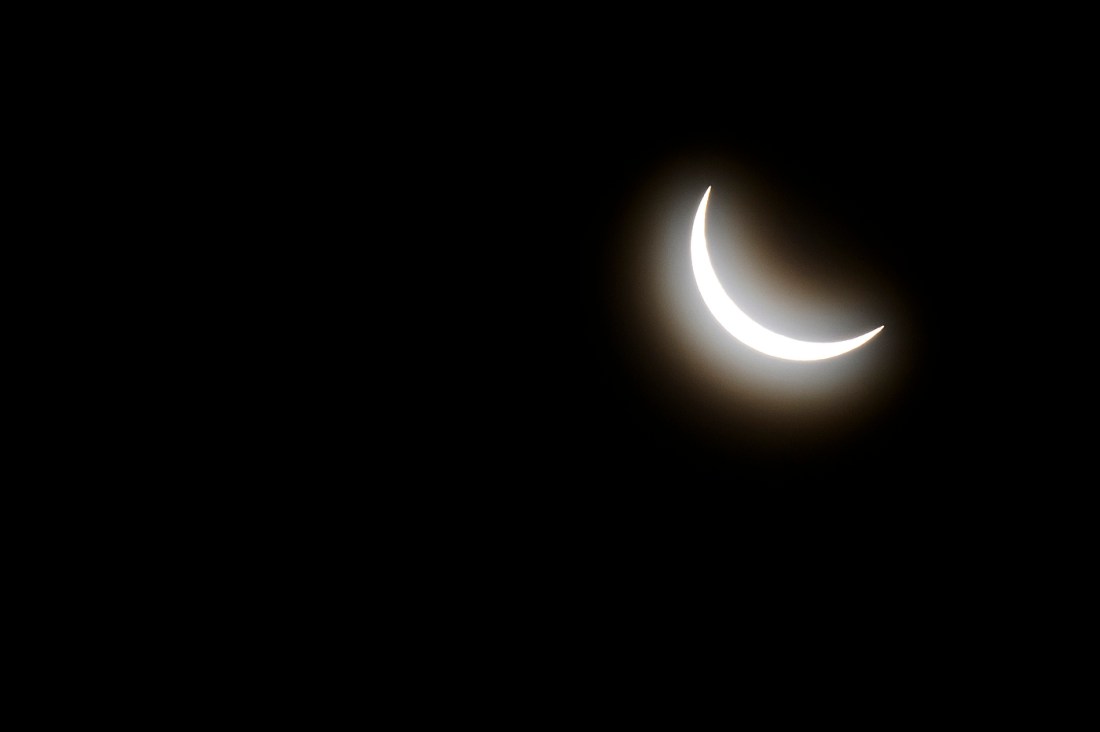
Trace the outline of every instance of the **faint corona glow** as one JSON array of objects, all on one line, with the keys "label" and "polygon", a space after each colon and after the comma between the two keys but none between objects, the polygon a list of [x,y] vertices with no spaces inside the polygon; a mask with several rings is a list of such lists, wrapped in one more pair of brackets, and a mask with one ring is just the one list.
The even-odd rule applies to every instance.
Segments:
[{"label": "faint corona glow", "polygon": [[700,203],[694,220],[691,242],[691,257],[695,279],[704,301],[712,314],[729,333],[746,345],[764,354],[777,358],[796,361],[816,361],[838,356],[861,346],[883,330],[884,325],[852,339],[833,342],[811,342],[794,339],[771,331],[754,321],[729,298],[712,267],[705,236],[705,219],[710,190],[709,186]]}]

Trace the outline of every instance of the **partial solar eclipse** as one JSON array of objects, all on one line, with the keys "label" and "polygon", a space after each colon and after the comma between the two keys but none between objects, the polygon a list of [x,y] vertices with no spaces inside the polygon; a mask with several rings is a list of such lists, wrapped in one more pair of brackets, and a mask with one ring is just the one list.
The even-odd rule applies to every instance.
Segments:
[{"label": "partial solar eclipse", "polygon": [[712,267],[705,236],[705,219],[710,190],[709,186],[699,205],[693,225],[691,241],[691,258],[696,283],[707,307],[722,326],[739,341],[761,353],[781,359],[797,361],[815,361],[839,356],[863,345],[884,329],[883,325],[860,336],[846,340],[831,342],[813,342],[794,339],[771,331],[751,319],[726,293]]}]

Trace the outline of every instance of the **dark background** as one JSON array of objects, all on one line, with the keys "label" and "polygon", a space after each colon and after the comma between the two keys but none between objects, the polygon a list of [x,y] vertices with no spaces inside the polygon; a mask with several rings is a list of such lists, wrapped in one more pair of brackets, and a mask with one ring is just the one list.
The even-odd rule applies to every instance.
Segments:
[{"label": "dark background", "polygon": [[[122,318],[87,313],[91,343],[60,364],[60,383],[92,362],[85,390],[100,404],[68,429],[107,437],[86,462],[62,449],[43,464],[72,464],[88,475],[120,453],[144,496],[83,499],[155,534],[168,522],[185,525],[184,561],[202,551],[239,592],[264,570],[282,597],[294,572],[316,587],[295,598],[324,612],[392,607],[426,646],[436,638],[478,646],[453,659],[483,658],[480,629],[582,645],[639,666],[662,650],[649,640],[659,627],[676,647],[740,649],[746,637],[763,646],[771,669],[785,670],[788,647],[811,649],[825,675],[850,654],[851,627],[869,641],[863,667],[956,649],[980,635],[999,660],[1019,629],[1004,608],[1028,608],[1082,584],[1065,558],[1082,555],[1080,495],[1091,479],[1090,330],[1075,325],[1094,310],[1087,268],[1091,128],[1080,114],[1094,85],[1077,83],[1075,47],[1022,21],[1009,31],[988,17],[961,28],[957,18],[837,18],[829,30],[802,16],[767,25],[667,6],[654,15],[658,30],[639,34],[623,16],[595,29],[587,16],[526,23],[487,17],[479,34],[430,14],[404,25],[348,23],[343,40],[328,20],[316,35],[261,33],[250,19],[239,34],[271,48],[230,40],[242,64],[212,63],[191,96],[139,56],[124,56],[122,67],[150,69],[151,79],[120,94],[139,114],[121,114],[97,85],[64,122],[102,115],[111,135],[87,137],[96,160],[74,179],[112,199],[89,201],[78,242],[133,232],[134,251],[115,250],[114,276],[147,291],[140,298],[93,277],[94,300],[113,299]],[[852,431],[809,443],[732,408],[702,428],[676,409],[675,387],[656,398],[648,371],[660,356],[647,321],[623,293],[632,274],[621,266],[653,186],[666,185],[691,203],[736,165],[774,183],[793,208],[820,211],[842,232],[831,250],[892,284],[881,313],[888,332],[852,358],[903,357],[906,368],[886,405]],[[133,391],[135,409],[119,413],[114,381]],[[240,551],[238,564],[214,548],[218,532]],[[135,152],[132,168],[114,160],[115,138]],[[368,606],[325,598],[333,590],[367,596]],[[125,423],[124,440],[104,430],[102,415]],[[196,47],[174,58],[190,80]],[[165,495],[158,482],[165,471],[185,488]],[[119,350],[104,331],[127,319]],[[125,187],[102,189],[104,170],[125,179]],[[731,215],[715,191],[714,220]],[[706,35],[664,26],[677,18]],[[794,255],[814,263],[812,245]],[[797,422],[797,399],[783,417]]]}]

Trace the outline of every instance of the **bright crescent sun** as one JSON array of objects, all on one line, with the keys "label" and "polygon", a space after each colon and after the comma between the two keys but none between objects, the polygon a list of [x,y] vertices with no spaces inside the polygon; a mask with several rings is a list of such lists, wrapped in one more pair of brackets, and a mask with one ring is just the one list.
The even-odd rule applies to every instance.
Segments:
[{"label": "bright crescent sun", "polygon": [[884,325],[852,339],[833,342],[811,342],[794,339],[771,331],[754,321],[737,306],[724,290],[711,264],[705,236],[705,219],[710,190],[709,186],[699,205],[692,230],[691,247],[692,266],[698,287],[708,308],[722,326],[732,335],[746,345],[764,354],[782,359],[800,361],[811,361],[827,359],[843,354],[861,346],[883,330]]}]

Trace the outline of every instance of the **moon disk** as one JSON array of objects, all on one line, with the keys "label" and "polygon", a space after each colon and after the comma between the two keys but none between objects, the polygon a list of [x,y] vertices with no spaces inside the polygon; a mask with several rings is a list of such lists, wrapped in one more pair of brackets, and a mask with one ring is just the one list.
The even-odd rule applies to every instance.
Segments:
[{"label": "moon disk", "polygon": [[705,235],[705,219],[710,190],[709,186],[699,205],[694,221],[691,240],[691,257],[695,279],[703,299],[711,313],[728,332],[744,344],[764,354],[781,359],[799,361],[813,361],[826,359],[841,355],[863,345],[884,329],[883,325],[860,336],[846,340],[831,342],[814,342],[798,340],[776,333],[753,321],[726,293],[713,269],[709,255]]}]

